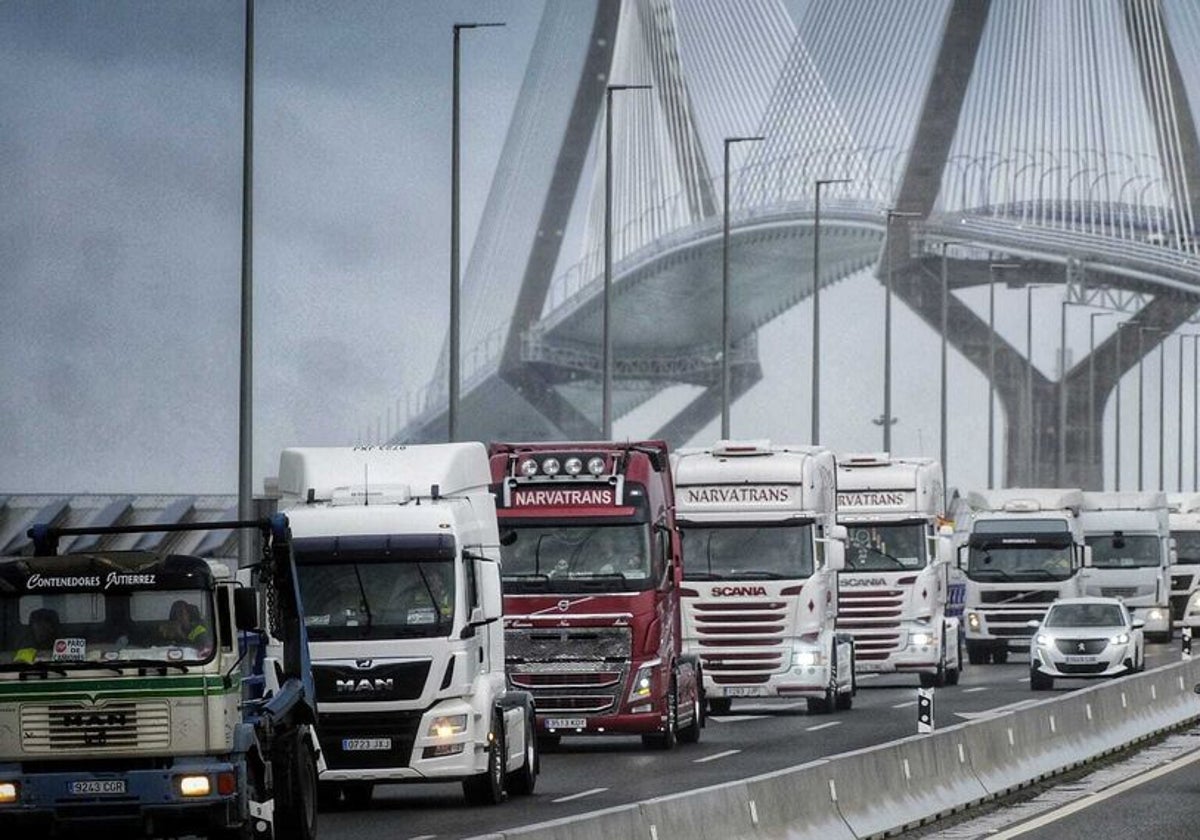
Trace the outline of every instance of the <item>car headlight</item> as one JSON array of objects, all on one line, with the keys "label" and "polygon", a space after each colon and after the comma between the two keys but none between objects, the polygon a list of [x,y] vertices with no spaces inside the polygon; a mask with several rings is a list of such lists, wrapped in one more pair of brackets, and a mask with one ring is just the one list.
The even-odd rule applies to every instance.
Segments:
[{"label": "car headlight", "polygon": [[630,700],[644,699],[651,696],[653,688],[653,679],[654,669],[660,664],[659,660],[642,666],[637,672],[632,683],[630,694]]},{"label": "car headlight", "polygon": [[968,613],[967,622],[969,629],[978,631],[981,626],[981,621],[978,613]]},{"label": "car headlight", "polygon": [[1130,636],[1126,633],[1121,633],[1111,637],[1110,642],[1117,645],[1126,644],[1130,641]]},{"label": "car headlight", "polygon": [[932,644],[934,640],[933,633],[921,631],[910,634],[910,645],[915,646],[926,646]]},{"label": "car headlight", "polygon": [[434,719],[431,723],[427,733],[428,737],[448,738],[466,732],[467,722],[467,714],[443,716]]},{"label": "car headlight", "polygon": [[792,665],[793,668],[804,667],[811,667],[823,665],[825,660],[823,652],[818,650],[793,650]]},{"label": "car headlight", "polygon": [[1036,638],[1036,642],[1039,646],[1048,647],[1054,643],[1053,637],[1047,634],[1038,634]]}]

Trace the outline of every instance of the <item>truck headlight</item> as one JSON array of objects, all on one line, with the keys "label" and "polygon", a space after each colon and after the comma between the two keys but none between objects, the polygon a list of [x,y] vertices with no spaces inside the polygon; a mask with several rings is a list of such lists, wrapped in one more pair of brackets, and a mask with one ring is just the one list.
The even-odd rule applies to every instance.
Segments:
[{"label": "truck headlight", "polygon": [[196,797],[209,795],[211,791],[211,783],[207,775],[185,775],[177,777],[177,783],[180,794],[185,797]]},{"label": "truck headlight", "polygon": [[792,667],[794,668],[819,666],[824,664],[824,655],[822,651],[816,650],[794,650],[792,658]]},{"label": "truck headlight", "polygon": [[921,631],[910,634],[909,642],[911,646],[926,646],[932,644],[934,640],[933,634],[925,631]]},{"label": "truck headlight", "polygon": [[660,663],[658,660],[641,666],[637,672],[631,685],[630,699],[635,700],[650,697],[653,689],[653,674],[654,670]]},{"label": "truck headlight", "polygon": [[1153,608],[1148,611],[1147,616],[1150,621],[1161,621],[1164,617],[1163,611],[1157,608]]},{"label": "truck headlight", "polygon": [[0,782],[0,804],[5,804],[17,802],[19,798],[19,787],[17,783],[13,782]]},{"label": "truck headlight", "polygon": [[432,721],[427,733],[428,737],[447,738],[466,732],[467,722],[467,715],[461,714],[459,715],[441,716]]},{"label": "truck headlight", "polygon": [[972,612],[967,614],[967,620],[968,628],[975,631],[981,630],[981,621],[979,615],[976,613]]}]

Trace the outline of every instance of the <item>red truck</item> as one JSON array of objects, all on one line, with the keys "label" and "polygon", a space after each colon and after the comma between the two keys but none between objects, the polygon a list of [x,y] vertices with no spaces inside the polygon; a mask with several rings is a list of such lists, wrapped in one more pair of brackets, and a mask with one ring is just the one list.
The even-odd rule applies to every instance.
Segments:
[{"label": "red truck", "polygon": [[682,653],[680,590],[682,575],[681,542],[674,516],[674,494],[667,446],[664,441],[573,443],[492,443],[489,454],[500,529],[507,674],[510,686],[533,693],[540,739],[551,746],[564,735],[640,734],[645,745],[670,750],[678,742],[698,742],[704,721],[701,668],[698,660]]}]

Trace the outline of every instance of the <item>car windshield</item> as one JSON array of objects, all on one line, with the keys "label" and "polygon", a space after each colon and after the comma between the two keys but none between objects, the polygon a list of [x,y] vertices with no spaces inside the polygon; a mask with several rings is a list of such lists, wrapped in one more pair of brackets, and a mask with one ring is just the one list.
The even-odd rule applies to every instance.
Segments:
[{"label": "car windshield", "polygon": [[453,560],[444,559],[423,561],[418,559],[398,561],[357,559],[323,558],[321,553],[306,551],[297,570],[309,639],[315,641],[446,636],[454,620],[455,593]]},{"label": "car windshield", "polygon": [[1045,626],[1056,628],[1081,627],[1118,627],[1126,625],[1123,608],[1117,604],[1095,603],[1054,604],[1046,615]]},{"label": "car windshield", "polygon": [[1094,568],[1123,568],[1160,566],[1164,561],[1160,540],[1154,535],[1115,535],[1086,536],[1086,543],[1092,547],[1092,562]]},{"label": "car windshield", "polygon": [[851,523],[846,526],[848,530],[845,571],[879,571],[922,568],[926,563],[926,534],[924,526],[916,523],[900,524],[877,524]]},{"label": "car windshield", "polygon": [[1200,564],[1200,531],[1176,531],[1171,534],[1176,541],[1177,560],[1179,564]]},{"label": "car windshield", "polygon": [[58,668],[121,667],[121,663],[178,665],[197,664],[212,659],[214,647],[214,629],[211,591],[204,589],[159,589],[142,591],[129,589],[116,591],[59,592],[0,595],[0,665],[6,670],[22,666]]},{"label": "car windshield", "polygon": [[683,578],[690,580],[806,579],[813,574],[812,524],[790,523],[755,523],[751,525],[698,525],[689,523],[681,527],[685,540]]},{"label": "car windshield", "polygon": [[522,582],[538,581],[559,590],[565,584],[569,589],[576,583],[619,583],[618,588],[647,588],[651,581],[651,556],[648,524],[598,523],[593,525],[522,525],[506,528],[501,538],[502,566],[505,585],[523,586]]}]

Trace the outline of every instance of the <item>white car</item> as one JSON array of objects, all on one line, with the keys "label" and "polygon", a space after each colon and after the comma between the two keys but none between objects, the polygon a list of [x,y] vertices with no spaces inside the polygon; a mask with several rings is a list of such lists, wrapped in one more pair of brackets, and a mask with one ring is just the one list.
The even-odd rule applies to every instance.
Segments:
[{"label": "white car", "polygon": [[1194,641],[1199,641],[1197,631],[1200,631],[1200,589],[1195,589],[1188,597],[1181,619],[1181,623],[1183,627],[1188,627],[1192,629],[1192,636]]},{"label": "white car", "polygon": [[1143,620],[1131,618],[1129,611],[1118,598],[1084,597],[1055,600],[1040,624],[1029,622],[1036,630],[1031,648],[1031,688],[1036,691],[1052,689],[1055,678],[1104,678],[1144,670],[1144,655]]}]

